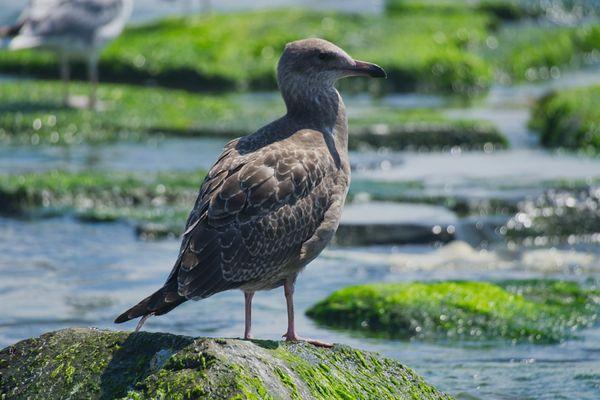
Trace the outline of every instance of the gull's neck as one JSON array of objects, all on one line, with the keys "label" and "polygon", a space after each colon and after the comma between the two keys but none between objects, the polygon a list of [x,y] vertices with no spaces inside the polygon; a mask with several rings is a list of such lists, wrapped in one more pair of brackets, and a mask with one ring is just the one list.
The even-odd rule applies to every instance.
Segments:
[{"label": "gull's neck", "polygon": [[321,87],[317,88],[308,86],[298,90],[281,91],[287,108],[286,118],[290,119],[303,128],[319,130],[333,135],[345,145],[347,141],[347,121],[345,107],[341,97],[338,92],[333,86]]}]

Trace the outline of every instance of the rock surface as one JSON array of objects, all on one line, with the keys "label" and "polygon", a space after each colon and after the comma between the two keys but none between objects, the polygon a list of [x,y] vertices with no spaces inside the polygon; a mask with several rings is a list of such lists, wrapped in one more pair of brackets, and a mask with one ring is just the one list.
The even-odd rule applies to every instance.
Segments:
[{"label": "rock surface", "polygon": [[368,202],[366,203],[349,204],[344,208],[339,228],[333,241],[338,245],[345,246],[351,246],[391,244],[448,242],[453,240],[457,218],[455,214],[443,207],[428,205],[410,204],[386,202]]},{"label": "rock surface", "polygon": [[0,399],[11,399],[209,399],[447,399],[451,398],[426,383],[412,371],[399,363],[372,353],[364,352],[340,345],[327,350],[303,343],[293,344],[271,341],[247,341],[232,339],[193,338],[162,333],[134,333],[77,328],[48,333],[36,338],[25,340],[0,351]]},{"label": "rock surface", "polygon": [[577,330],[597,324],[600,314],[600,291],[596,284],[554,280],[511,280],[494,283],[471,281],[453,281],[371,284],[347,287],[337,291],[308,310],[307,315],[325,325],[338,327],[397,338],[415,338],[431,340],[448,339],[473,340],[488,340],[507,339],[514,342],[555,343],[574,337]]}]

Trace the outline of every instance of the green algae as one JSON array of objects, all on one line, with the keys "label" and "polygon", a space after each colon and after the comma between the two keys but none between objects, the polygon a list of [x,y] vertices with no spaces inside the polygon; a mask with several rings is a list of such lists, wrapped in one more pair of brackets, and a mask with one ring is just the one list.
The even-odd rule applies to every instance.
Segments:
[{"label": "green algae", "polygon": [[136,333],[114,332],[89,329],[67,329],[26,340],[0,351],[0,391],[6,398],[40,398],[51,399],[74,398],[99,399],[174,399],[178,400],[199,399],[374,399],[451,399],[425,382],[411,370],[398,363],[375,354],[337,345],[332,349],[317,348],[305,343],[293,344],[273,342],[266,346],[262,343],[228,339],[197,339],[160,333]]},{"label": "green algae", "polygon": [[308,310],[307,315],[325,324],[400,338],[481,340],[486,339],[505,339],[538,343],[558,342],[572,336],[574,330],[596,324],[600,311],[600,292],[597,287],[585,288],[574,282],[526,280],[496,283],[459,281],[454,282],[408,283],[392,283],[355,286],[338,290]]},{"label": "green algae", "polygon": [[[592,87],[559,91],[550,93],[537,101],[533,108],[530,126],[539,133],[541,144],[548,147],[561,147],[596,154],[600,153],[600,84]],[[600,29],[598,34],[600,38]]]},{"label": "green algae", "polygon": [[535,2],[531,2],[515,0],[490,0],[470,1],[434,0],[417,1],[415,0],[386,0],[385,4],[387,13],[432,12],[461,13],[477,11],[489,14],[499,19],[511,21],[531,17],[540,17],[541,11]]},{"label": "green algae", "polygon": [[0,175],[0,213],[7,215],[57,213],[75,212],[81,214],[83,219],[98,220],[114,220],[127,217],[151,221],[180,216],[182,207],[192,205],[205,173],[204,171],[176,172],[164,172],[143,176],[131,173],[114,172],[84,171],[77,172],[56,170],[47,172]]},{"label": "green algae", "polygon": [[379,357],[373,354],[352,349],[346,346],[336,346],[328,352],[324,353],[313,346],[285,345],[276,350],[276,357],[285,360],[287,364],[306,384],[315,398],[348,400],[357,398],[355,393],[363,393],[359,398],[376,399],[418,398],[422,399],[437,398],[447,398],[428,385],[411,370],[390,360]]},{"label": "green algae", "polygon": [[[147,333],[132,338],[126,333],[114,333],[110,335],[103,335],[98,331],[78,329],[55,332],[22,342],[13,348],[6,349],[0,352],[0,357],[6,364],[0,371],[0,392],[4,393],[10,398],[85,398],[87,393],[103,393],[98,398],[111,399],[123,396],[128,385],[146,375],[151,355],[162,347],[178,348],[190,339],[165,334],[153,341]],[[134,345],[145,352],[132,352],[128,349]],[[106,380],[106,374],[110,374],[111,378]]]},{"label": "green algae", "polygon": [[[171,18],[127,28],[120,38],[108,47],[100,59],[102,78],[109,81],[142,84],[150,82],[165,86],[207,91],[260,90],[277,88],[273,69],[286,42],[306,37],[322,37],[340,45],[355,57],[379,63],[388,71],[389,78],[385,83],[361,80],[349,80],[342,85],[348,88],[375,91],[424,91],[472,96],[485,91],[493,83],[493,70],[505,72],[514,81],[549,76],[550,69],[576,65],[575,60],[594,53],[599,45],[597,22],[590,27],[561,27],[536,24],[520,29],[503,21],[538,15],[540,10],[529,10],[511,1],[478,1],[476,8],[460,2],[435,2],[389,1],[388,8],[398,9],[385,15],[365,15],[283,9]],[[20,51],[3,53],[0,59],[0,72],[33,75],[47,78],[58,78],[56,57],[44,52]],[[85,65],[74,65],[74,77],[85,78]]]},{"label": "green algae", "polygon": [[[249,134],[270,121],[284,115],[284,105],[278,96],[244,95],[209,95],[157,88],[105,84],[100,85],[99,94],[103,105],[97,113],[84,109],[66,108],[57,103],[56,94],[61,90],[60,83],[39,81],[0,82],[0,143],[64,145],[87,143],[97,143],[124,140],[134,141],[154,137],[176,136],[183,137],[212,137],[231,138]],[[381,106],[355,117],[351,115],[349,123],[350,129],[349,147],[356,148],[365,146],[398,149],[414,148],[430,150],[455,146],[461,146],[467,149],[479,149],[490,145],[497,148],[507,147],[507,141],[492,125],[474,120],[450,120],[437,110],[426,109],[402,110]],[[72,89],[77,93],[85,93],[85,86],[77,83]]]},{"label": "green algae", "polygon": [[[441,13],[382,16],[282,9],[173,18],[127,28],[118,40],[107,48],[100,60],[103,79],[141,83],[150,80],[159,84],[190,89],[215,90],[274,89],[276,85],[273,69],[286,42],[308,37],[322,37],[340,45],[354,57],[379,63],[385,66],[389,76],[385,89],[408,90],[419,89],[443,92],[457,92],[469,94],[486,89],[492,78],[489,65],[468,49],[484,39],[491,18],[484,14],[469,12],[448,15]],[[0,60],[0,71],[32,74],[55,77],[56,61],[46,54],[24,51],[3,54]],[[384,87],[382,83],[354,80],[344,84],[348,87],[379,90]],[[449,74],[436,75],[434,71],[441,58]],[[83,77],[83,66],[75,66],[74,75]],[[464,78],[464,81],[449,81],[450,76]]]},{"label": "green algae", "polygon": [[[98,95],[101,100],[100,110],[96,112],[90,110],[63,107],[56,95],[61,91],[60,82],[42,81],[11,81],[0,83],[0,142],[20,144],[36,144],[64,145],[84,143],[96,143],[123,140],[140,140],[151,134],[156,135],[235,137],[250,133],[282,113],[283,103],[263,102],[266,107],[255,107],[241,96],[225,95],[191,94],[184,91],[162,89],[158,88],[103,84],[99,86]],[[74,83],[71,89],[74,94],[87,96],[87,85]]]},{"label": "green algae", "polygon": [[71,215],[84,222],[113,222],[122,221],[131,223],[137,227],[138,235],[146,239],[176,235],[182,232],[188,215],[198,193],[198,189],[205,175],[205,171],[192,171],[164,172],[144,175],[118,172],[80,171],[76,172],[55,170],[49,172],[0,175],[0,215],[16,217],[38,217]]},{"label": "green algae", "polygon": [[[140,140],[154,136],[214,137],[231,138],[245,135],[284,113],[283,102],[276,96],[259,96],[255,98],[237,95],[202,95],[156,88],[142,88],[124,85],[101,85],[99,93],[104,105],[102,109],[96,113],[83,109],[66,108],[57,103],[55,95],[60,89],[60,83],[39,81],[0,82],[0,143],[62,145],[105,142],[121,140]],[[429,109],[399,110],[388,107],[378,107],[369,114],[350,118],[350,147],[386,147],[398,150],[412,148],[430,150],[459,146],[469,149],[480,149],[487,146],[499,148],[507,147],[508,142],[492,125],[473,120],[448,120],[439,111]],[[83,85],[75,85],[74,91],[83,92]]]},{"label": "green algae", "polygon": [[574,27],[554,26],[546,24],[523,24],[519,26],[510,25],[500,29],[491,36],[488,45],[481,48],[481,56],[495,65],[496,75],[500,76],[500,82],[505,83],[524,81],[533,82],[559,78],[566,69],[578,68],[594,62],[597,58],[597,53],[600,48],[600,23],[594,22]]},{"label": "green algae", "polygon": [[507,139],[493,125],[475,121],[463,121],[457,120],[451,121],[429,122],[425,120],[417,120],[400,125],[378,124],[362,127],[354,123],[350,129],[349,148],[354,149],[367,147],[376,149],[385,148],[396,150],[413,150],[424,151],[447,150],[453,147],[459,147],[464,150],[485,150],[490,151],[508,148],[509,144]]}]

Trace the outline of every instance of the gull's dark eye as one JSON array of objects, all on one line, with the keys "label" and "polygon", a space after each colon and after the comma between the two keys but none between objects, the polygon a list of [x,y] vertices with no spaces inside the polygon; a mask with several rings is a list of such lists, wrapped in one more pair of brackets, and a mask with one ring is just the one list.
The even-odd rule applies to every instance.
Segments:
[{"label": "gull's dark eye", "polygon": [[318,56],[319,59],[323,61],[327,61],[331,60],[335,58],[335,55],[331,53],[319,53]]}]

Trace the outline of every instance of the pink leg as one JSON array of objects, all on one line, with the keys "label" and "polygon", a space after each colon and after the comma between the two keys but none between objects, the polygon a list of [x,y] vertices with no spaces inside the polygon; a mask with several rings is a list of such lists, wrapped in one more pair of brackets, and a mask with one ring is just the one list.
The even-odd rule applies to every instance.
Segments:
[{"label": "pink leg", "polygon": [[295,328],[294,307],[293,301],[293,297],[295,286],[296,276],[293,277],[286,280],[284,284],[284,293],[286,298],[288,319],[288,325],[287,332],[282,336],[286,338],[286,341],[290,341],[294,342],[301,341],[305,341],[316,346],[323,347],[333,347],[333,345],[329,343],[323,342],[317,340],[302,338],[297,335]]},{"label": "pink leg", "polygon": [[251,329],[251,313],[252,301],[254,294],[254,292],[244,292],[245,298],[245,326],[244,339],[250,339],[252,338]]}]

